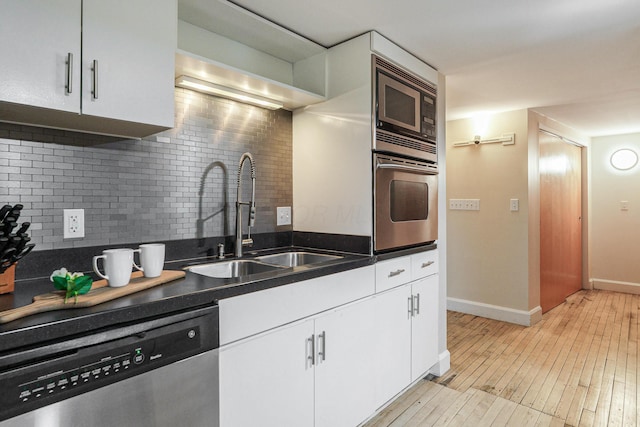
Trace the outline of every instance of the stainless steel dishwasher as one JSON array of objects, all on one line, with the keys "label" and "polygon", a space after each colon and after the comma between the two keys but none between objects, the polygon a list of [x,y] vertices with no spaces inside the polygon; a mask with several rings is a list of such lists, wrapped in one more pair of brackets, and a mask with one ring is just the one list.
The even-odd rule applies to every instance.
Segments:
[{"label": "stainless steel dishwasher", "polygon": [[210,427],[219,425],[218,394],[218,306],[211,306],[140,321],[135,323],[93,332],[83,336],[0,355],[0,427],[53,426],[77,427],[128,426],[196,426]]}]

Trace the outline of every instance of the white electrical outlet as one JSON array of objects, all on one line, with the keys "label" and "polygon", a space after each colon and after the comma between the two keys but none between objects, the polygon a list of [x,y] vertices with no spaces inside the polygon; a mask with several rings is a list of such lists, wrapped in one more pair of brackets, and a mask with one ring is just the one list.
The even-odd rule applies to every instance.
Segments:
[{"label": "white electrical outlet", "polygon": [[510,211],[514,212],[519,211],[519,199],[510,199]]},{"label": "white electrical outlet", "polygon": [[84,209],[64,209],[64,239],[81,238],[85,238],[84,219]]},{"label": "white electrical outlet", "polygon": [[277,226],[286,225],[290,225],[291,223],[291,207],[277,207]]}]

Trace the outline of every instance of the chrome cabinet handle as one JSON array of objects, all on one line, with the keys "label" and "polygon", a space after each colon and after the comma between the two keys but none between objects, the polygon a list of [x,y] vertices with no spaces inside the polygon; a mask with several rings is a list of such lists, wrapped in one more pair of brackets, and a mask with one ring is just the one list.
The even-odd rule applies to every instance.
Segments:
[{"label": "chrome cabinet handle", "polygon": [[97,100],[98,98],[98,60],[93,60],[91,69],[92,71],[92,99]]},{"label": "chrome cabinet handle", "polygon": [[432,261],[429,261],[425,263],[422,263],[421,268],[425,268],[430,266],[434,264],[436,262]]},{"label": "chrome cabinet handle", "polygon": [[312,333],[311,337],[307,338],[306,342],[306,346],[307,350],[308,350],[310,346],[310,352],[307,352],[307,355],[306,360],[309,362],[310,366],[316,365],[315,364],[315,335],[313,334]]},{"label": "chrome cabinet handle", "polygon": [[416,316],[420,314],[420,295],[419,293],[416,295],[412,297],[415,299],[414,307]]},{"label": "chrome cabinet handle", "polygon": [[390,272],[388,276],[389,278],[400,275],[401,274],[406,271],[403,269],[398,269],[398,270]]},{"label": "chrome cabinet handle", "polygon": [[409,318],[413,317],[414,307],[413,300],[413,296],[409,296],[411,297],[408,297],[408,318]]},{"label": "chrome cabinet handle", "polygon": [[72,93],[72,84],[73,62],[73,53],[69,52],[67,56],[67,60],[65,61],[66,67],[66,72],[65,93],[68,95]]},{"label": "chrome cabinet handle", "polygon": [[[318,335],[318,362],[324,362],[326,358],[326,331],[321,331],[323,332]],[[322,341],[322,345],[320,345],[320,341]]]}]

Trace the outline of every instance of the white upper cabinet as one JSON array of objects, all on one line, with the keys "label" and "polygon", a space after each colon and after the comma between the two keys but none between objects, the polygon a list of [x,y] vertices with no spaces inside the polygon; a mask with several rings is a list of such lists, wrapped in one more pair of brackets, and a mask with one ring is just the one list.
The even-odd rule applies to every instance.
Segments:
[{"label": "white upper cabinet", "polygon": [[[36,0],[24,1],[0,0],[0,40],[0,55],[2,59],[0,63],[0,97],[3,101],[71,112],[80,114],[81,9],[79,0]],[[71,66],[66,62],[71,58]],[[66,86],[71,82],[71,88]]]},{"label": "white upper cabinet", "polygon": [[[175,59],[177,17],[175,0],[83,0],[83,41],[82,76],[83,88],[82,113],[95,116],[173,127],[174,119],[174,81],[173,74]],[[93,69],[96,63],[98,72]]]},{"label": "white upper cabinet", "polygon": [[0,0],[0,36],[5,42],[0,45],[0,75],[4,83],[0,88],[0,121],[121,136],[142,137],[174,126],[174,69],[177,32],[177,0],[137,0],[133,2],[122,0],[38,0],[22,1]]}]

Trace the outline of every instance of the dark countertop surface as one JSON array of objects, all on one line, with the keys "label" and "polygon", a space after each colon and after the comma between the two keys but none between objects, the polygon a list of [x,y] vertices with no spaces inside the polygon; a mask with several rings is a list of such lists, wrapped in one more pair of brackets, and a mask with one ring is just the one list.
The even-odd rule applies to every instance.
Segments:
[{"label": "dark countertop surface", "polygon": [[[343,258],[314,265],[294,267],[253,275],[243,281],[236,278],[220,279],[203,276],[187,271],[185,278],[161,285],[88,308],[58,310],[29,316],[0,325],[0,353],[17,348],[41,345],[45,343],[73,337],[111,327],[130,324],[145,319],[205,306],[217,304],[218,300],[349,270],[374,264],[376,260],[387,259],[433,249],[435,244],[374,256],[355,254],[339,253]],[[30,304],[34,296],[54,291],[51,281],[46,278],[17,282],[13,294],[0,295],[0,312]],[[166,262],[166,270],[180,270],[186,266],[220,261],[215,258],[202,258],[183,261]],[[243,259],[249,259],[254,256],[282,252],[283,248],[246,253]],[[307,250],[320,253],[337,254],[331,251],[300,248],[288,248],[288,250]]]}]

